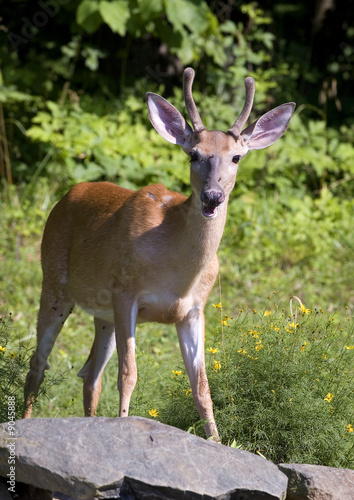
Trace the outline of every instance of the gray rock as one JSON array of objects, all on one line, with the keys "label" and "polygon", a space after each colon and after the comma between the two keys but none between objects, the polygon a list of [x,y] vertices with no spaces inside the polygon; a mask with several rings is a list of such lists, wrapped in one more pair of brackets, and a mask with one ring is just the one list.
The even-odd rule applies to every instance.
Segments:
[{"label": "gray rock", "polygon": [[[54,500],[52,496],[51,492],[26,484],[20,482],[16,480],[16,484],[14,489],[10,490],[14,493],[10,494],[8,487],[7,478],[0,478],[0,500],[13,500],[14,498],[17,500]],[[69,500],[75,500],[73,499],[66,499]],[[63,499],[57,499],[60,500],[65,500]]]},{"label": "gray rock", "polygon": [[[158,422],[138,417],[118,418],[90,417],[92,418],[44,419],[20,420],[16,422],[16,480],[47,490],[56,491],[80,500],[112,498],[151,500],[155,499],[168,500],[196,499],[247,500],[285,499],[288,478],[273,464],[260,457],[242,450],[234,449],[211,442]],[[6,423],[0,426],[0,475],[6,476],[8,469],[8,450],[6,446],[10,439],[6,430]]]},{"label": "gray rock", "polygon": [[9,492],[6,483],[6,479],[4,478],[0,478],[0,500],[12,500],[12,497]]},{"label": "gray rock", "polygon": [[289,480],[288,491],[286,498],[288,500],[354,500],[354,470],[344,469],[340,469],[322,466],[299,464],[282,464],[278,466],[280,470],[286,474]]}]

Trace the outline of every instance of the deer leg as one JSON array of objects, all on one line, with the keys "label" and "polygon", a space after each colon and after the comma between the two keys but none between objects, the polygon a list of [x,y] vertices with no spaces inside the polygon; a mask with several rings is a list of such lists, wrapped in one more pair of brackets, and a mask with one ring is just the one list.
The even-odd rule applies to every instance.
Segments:
[{"label": "deer leg", "polygon": [[190,381],[194,400],[196,407],[201,419],[207,421],[204,426],[207,437],[212,437],[216,441],[220,441],[213,413],[213,407],[205,368],[204,345],[204,314],[201,308],[194,308],[189,313],[185,319],[176,325],[179,341],[184,362]]},{"label": "deer leg", "polygon": [[83,396],[85,416],[95,416],[101,390],[101,382],[104,369],[106,365],[111,357],[116,346],[114,328],[114,324],[95,317],[95,338],[88,358],[84,366],[77,375],[83,378],[84,383],[83,388]]},{"label": "deer leg", "polygon": [[42,290],[37,326],[37,347],[30,361],[30,369],[27,375],[24,390],[25,405],[23,418],[29,418],[31,415],[33,404],[37,395],[41,384],[44,378],[44,371],[50,368],[47,360],[56,340],[57,337],[61,330],[64,323],[74,306],[72,299],[62,290],[48,290],[44,283]]},{"label": "deer leg", "polygon": [[119,412],[119,416],[128,416],[130,400],[137,380],[137,370],[135,358],[135,333],[137,314],[137,304],[131,300],[123,300],[118,304],[114,304],[114,311],[116,331],[116,341],[117,345],[119,366],[118,379],[118,389],[120,397]]}]

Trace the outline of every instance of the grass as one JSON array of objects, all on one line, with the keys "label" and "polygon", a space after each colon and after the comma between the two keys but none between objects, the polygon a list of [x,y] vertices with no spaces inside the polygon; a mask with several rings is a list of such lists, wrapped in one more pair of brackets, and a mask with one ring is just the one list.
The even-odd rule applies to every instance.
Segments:
[{"label": "grass", "polygon": [[[249,203],[242,197],[231,202],[227,226],[219,255],[221,264],[220,283],[216,284],[206,308],[206,348],[219,351],[206,353],[208,372],[217,422],[224,443],[257,452],[274,461],[294,461],[346,467],[353,467],[354,412],[353,401],[353,358],[354,332],[351,317],[354,304],[352,289],[354,236],[351,228],[354,203],[342,203],[325,193],[318,200],[292,200],[287,210],[269,195]],[[1,191],[0,280],[0,311],[3,317],[0,327],[0,345],[6,350],[0,352],[1,402],[10,394],[17,394],[19,419],[21,411],[22,388],[30,354],[35,344],[35,328],[41,281],[39,246],[45,220],[55,201],[53,194],[57,186],[49,186],[39,179],[35,186]],[[137,344],[138,381],[131,403],[131,414],[154,418],[203,435],[192,400],[174,328],[155,324],[138,327]],[[75,376],[86,360],[93,340],[93,319],[76,308],[66,323],[49,359],[51,367],[35,410],[35,417],[82,416],[82,381]],[[98,410],[98,415],[115,416],[118,408],[117,381],[117,356],[113,355],[104,373],[102,394]],[[292,304],[298,318],[290,317],[289,299],[296,292],[312,312],[302,313]],[[148,414],[153,408],[159,413],[155,418]],[[6,420],[5,409],[1,409],[1,420]],[[214,307],[221,301],[224,309]]]}]

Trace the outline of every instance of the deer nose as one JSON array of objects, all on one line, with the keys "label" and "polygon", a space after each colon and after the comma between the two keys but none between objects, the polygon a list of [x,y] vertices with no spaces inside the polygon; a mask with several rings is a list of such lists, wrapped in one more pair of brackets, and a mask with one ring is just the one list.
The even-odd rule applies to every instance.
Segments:
[{"label": "deer nose", "polygon": [[201,200],[203,204],[208,206],[211,207],[217,207],[222,203],[223,203],[225,199],[225,195],[223,190],[221,189],[203,189],[202,193],[201,194]]}]

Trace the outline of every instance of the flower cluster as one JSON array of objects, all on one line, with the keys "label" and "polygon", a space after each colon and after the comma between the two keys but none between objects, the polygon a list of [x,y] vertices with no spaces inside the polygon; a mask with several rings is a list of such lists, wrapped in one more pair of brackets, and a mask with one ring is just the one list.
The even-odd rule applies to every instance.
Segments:
[{"label": "flower cluster", "polygon": [[221,365],[220,361],[218,361],[214,359],[214,368],[215,372],[216,372],[221,369]]},{"label": "flower cluster", "polygon": [[324,401],[331,402],[332,398],[333,400],[334,395],[329,392],[324,399]]}]

